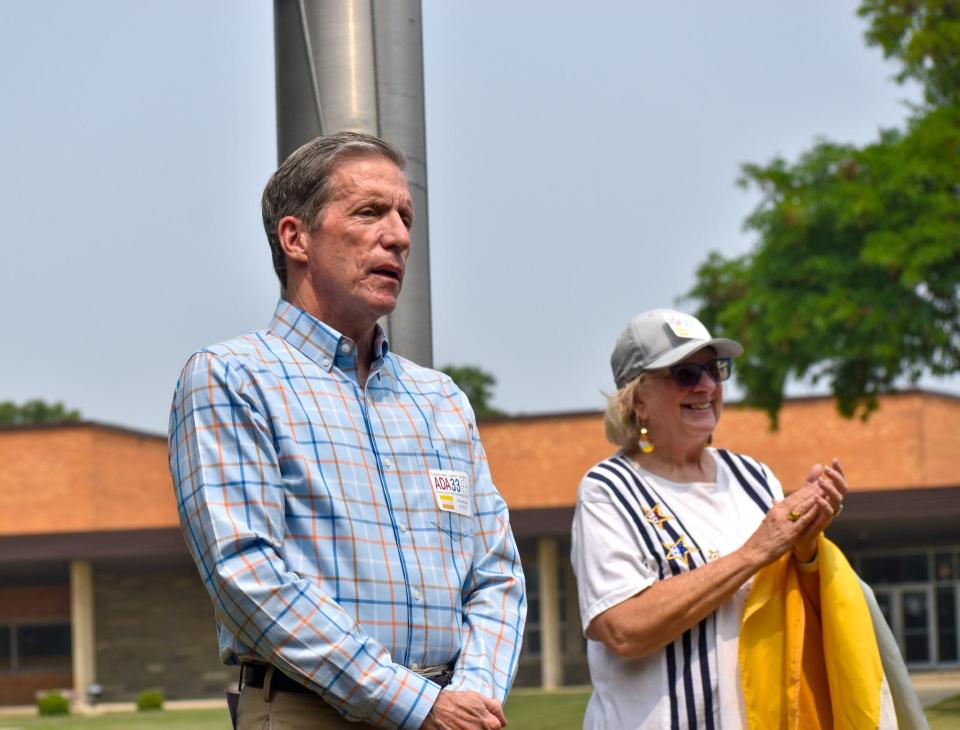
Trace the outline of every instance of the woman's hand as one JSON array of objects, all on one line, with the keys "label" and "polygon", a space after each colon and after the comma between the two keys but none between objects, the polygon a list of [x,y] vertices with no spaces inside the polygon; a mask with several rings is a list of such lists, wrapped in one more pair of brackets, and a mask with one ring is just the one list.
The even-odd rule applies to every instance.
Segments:
[{"label": "woman's hand", "polygon": [[835,459],[830,467],[814,466],[804,486],[771,508],[759,526],[741,548],[697,569],[656,582],[638,594],[608,609],[594,618],[586,630],[587,637],[603,643],[611,652],[626,658],[640,658],[660,649],[714,611],[759,570],[790,550],[809,550],[810,554],[799,558],[808,561],[816,547],[816,538],[835,515],[848,488],[839,462]]},{"label": "woman's hand", "polygon": [[812,530],[819,530],[834,512],[816,481],[812,481],[772,507],[758,527],[741,548],[701,567],[654,583],[640,593],[608,609],[594,618],[585,632],[588,638],[602,642],[613,653],[626,658],[640,658],[665,646],[715,610],[760,569],[793,548],[799,539]]},{"label": "woman's hand", "polygon": [[801,538],[807,538],[812,530],[814,536],[822,529],[821,524],[833,514],[829,501],[823,494],[817,481],[808,481],[804,486],[773,506],[769,511],[757,529],[742,547],[752,555],[758,569],[772,562],[794,547]]},{"label": "woman's hand", "polygon": [[827,506],[799,537],[793,547],[793,553],[798,562],[809,562],[815,556],[818,537],[842,509],[843,500],[848,490],[842,467],[838,459],[834,458],[830,467],[824,467],[818,464],[812,467],[804,486],[800,491],[809,490],[822,496]]}]

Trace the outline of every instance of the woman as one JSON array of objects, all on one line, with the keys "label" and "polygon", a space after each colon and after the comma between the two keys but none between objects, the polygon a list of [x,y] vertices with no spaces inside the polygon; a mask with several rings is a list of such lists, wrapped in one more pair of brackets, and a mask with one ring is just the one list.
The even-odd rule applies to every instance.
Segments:
[{"label": "woman", "polygon": [[746,728],[738,666],[738,634],[749,583],[756,572],[789,552],[797,564],[803,591],[817,601],[817,537],[840,510],[847,487],[839,462],[812,468],[806,484],[784,500],[780,483],[767,467],[751,458],[707,447],[722,411],[723,386],[742,347],[730,339],[713,338],[695,317],[660,308],[636,316],[618,339],[610,361],[618,391],[609,400],[605,422],[607,437],[622,449],[590,470],[581,482],[573,528],[572,553],[594,691],[584,720],[585,729]]}]

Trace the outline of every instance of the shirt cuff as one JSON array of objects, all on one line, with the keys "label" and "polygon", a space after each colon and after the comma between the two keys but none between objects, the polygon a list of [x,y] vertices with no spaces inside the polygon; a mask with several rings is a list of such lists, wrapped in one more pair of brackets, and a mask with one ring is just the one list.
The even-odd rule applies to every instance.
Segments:
[{"label": "shirt cuff", "polygon": [[405,730],[413,730],[420,728],[436,701],[441,690],[439,685],[404,667],[398,665],[393,679],[386,687],[371,718],[376,725]]},{"label": "shirt cuff", "polygon": [[818,564],[818,551],[815,551],[812,558],[805,562],[796,561],[796,566],[799,571],[808,573],[817,571],[819,567]]},{"label": "shirt cuff", "polygon": [[[492,667],[472,667],[473,671],[468,671],[464,666],[458,666],[454,671],[448,684],[447,689],[458,691],[474,691],[486,697],[497,699],[502,703],[506,697],[499,697],[500,693],[496,692],[492,678],[493,674]],[[491,677],[490,681],[484,681],[479,678],[482,677]]]}]

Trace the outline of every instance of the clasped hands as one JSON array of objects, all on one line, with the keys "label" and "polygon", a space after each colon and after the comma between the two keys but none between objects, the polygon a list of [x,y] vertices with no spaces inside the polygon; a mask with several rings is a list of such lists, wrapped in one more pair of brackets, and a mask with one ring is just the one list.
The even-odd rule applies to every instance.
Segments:
[{"label": "clasped hands", "polygon": [[812,467],[803,486],[772,508],[754,536],[756,547],[766,554],[767,561],[772,561],[788,550],[792,550],[797,561],[803,563],[810,561],[816,554],[818,536],[840,512],[848,489],[842,467],[838,459],[834,459],[829,467],[817,464]]},{"label": "clasped hands", "polygon": [[437,700],[421,726],[421,730],[499,730],[508,724],[500,702],[474,691],[442,690],[438,696]]},{"label": "clasped hands", "polygon": [[808,562],[815,556],[818,536],[842,510],[844,497],[848,490],[842,467],[838,459],[834,458],[830,466],[815,465],[811,468],[804,485],[783,502],[790,507],[786,518],[794,523],[806,522],[805,528],[797,539],[793,546],[793,553],[798,562]]}]

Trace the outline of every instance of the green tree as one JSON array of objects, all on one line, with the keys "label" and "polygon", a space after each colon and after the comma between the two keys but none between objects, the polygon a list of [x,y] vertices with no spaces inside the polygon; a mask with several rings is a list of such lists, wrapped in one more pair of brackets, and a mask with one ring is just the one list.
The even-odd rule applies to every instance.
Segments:
[{"label": "green tree", "polygon": [[496,377],[476,366],[466,365],[462,366],[448,365],[439,369],[447,374],[467,396],[478,418],[501,416],[505,413],[493,407],[491,403],[493,396],[493,389],[496,384]]},{"label": "green tree", "polygon": [[896,61],[902,67],[897,76],[898,81],[915,80],[923,86],[927,103],[938,106],[954,103],[960,98],[960,3],[956,0],[863,0],[857,12],[870,23],[866,35],[868,43],[881,48],[886,58]]},{"label": "green tree", "polygon": [[763,198],[744,226],[760,236],[756,247],[745,255],[728,259],[714,251],[698,270],[696,284],[687,296],[696,303],[698,316],[715,332],[740,339],[746,351],[737,368],[747,403],[766,410],[775,426],[786,382],[793,377],[828,381],[842,414],[867,416],[877,405],[877,396],[904,381],[914,382],[926,371],[941,375],[960,371],[960,108],[957,83],[960,66],[960,25],[957,20],[958,3],[864,0],[858,13],[870,21],[867,39],[901,62],[900,80],[915,79],[924,85],[928,104],[915,110],[904,131],[884,130],[876,142],[861,148],[821,141],[792,164],[779,157],[766,165],[743,165],[740,185],[758,188]]},{"label": "green tree", "polygon": [[69,409],[61,402],[49,403],[39,399],[33,399],[19,405],[11,401],[0,402],[0,425],[19,425],[73,421],[82,419],[79,410]]}]

